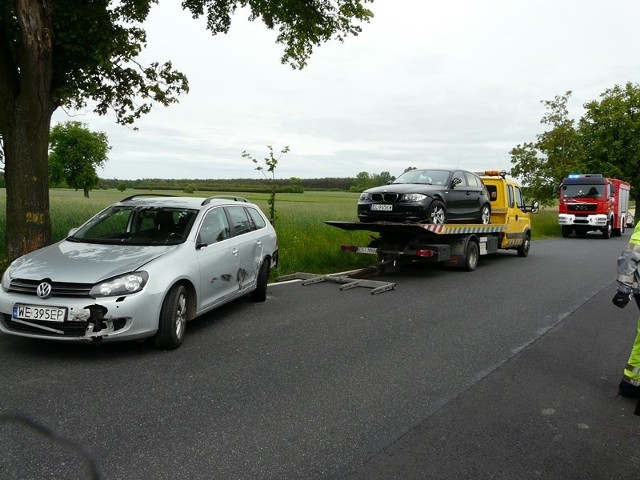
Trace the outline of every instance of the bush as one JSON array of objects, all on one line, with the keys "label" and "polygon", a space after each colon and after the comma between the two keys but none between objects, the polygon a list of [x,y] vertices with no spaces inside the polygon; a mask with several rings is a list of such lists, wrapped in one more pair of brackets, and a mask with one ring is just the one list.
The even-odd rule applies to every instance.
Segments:
[{"label": "bush", "polygon": [[303,190],[302,186],[296,185],[287,185],[278,188],[278,193],[304,193],[304,188]]}]

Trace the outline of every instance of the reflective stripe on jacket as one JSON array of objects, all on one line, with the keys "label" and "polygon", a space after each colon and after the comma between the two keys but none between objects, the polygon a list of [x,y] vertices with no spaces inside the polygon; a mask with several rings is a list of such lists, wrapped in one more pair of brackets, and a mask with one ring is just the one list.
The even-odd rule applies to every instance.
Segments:
[{"label": "reflective stripe on jacket", "polygon": [[617,280],[619,284],[618,290],[630,293],[632,292],[639,293],[640,277],[640,222],[638,222],[631,237],[629,242],[618,258],[617,265]]}]

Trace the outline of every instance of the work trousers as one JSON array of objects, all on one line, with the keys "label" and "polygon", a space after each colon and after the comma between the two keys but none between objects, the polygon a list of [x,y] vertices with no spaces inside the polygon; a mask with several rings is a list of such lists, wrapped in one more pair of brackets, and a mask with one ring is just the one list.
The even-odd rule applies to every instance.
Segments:
[{"label": "work trousers", "polygon": [[[623,380],[635,386],[640,386],[640,318],[638,318],[637,330],[635,339],[627,365],[624,370]],[[634,298],[640,309],[640,294],[634,294]]]}]

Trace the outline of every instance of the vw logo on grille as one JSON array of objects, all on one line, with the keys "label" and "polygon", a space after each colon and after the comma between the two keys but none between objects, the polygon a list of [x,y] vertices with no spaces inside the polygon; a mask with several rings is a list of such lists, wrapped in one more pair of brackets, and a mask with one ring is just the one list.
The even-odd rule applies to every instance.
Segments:
[{"label": "vw logo on grille", "polygon": [[52,291],[52,287],[50,283],[46,282],[41,282],[38,286],[36,290],[37,295],[42,298],[47,298],[51,296]]}]

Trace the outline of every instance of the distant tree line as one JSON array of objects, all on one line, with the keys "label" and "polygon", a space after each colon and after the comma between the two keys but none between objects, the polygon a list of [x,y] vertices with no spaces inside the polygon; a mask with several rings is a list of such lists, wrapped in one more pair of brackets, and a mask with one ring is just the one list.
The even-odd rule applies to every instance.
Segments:
[{"label": "distant tree line", "polygon": [[[176,190],[191,193],[198,191],[212,191],[266,193],[271,192],[271,183],[266,179],[239,178],[235,179],[143,179],[129,180],[99,178],[97,188],[103,189],[118,189],[122,191],[130,189],[151,190]],[[302,193],[306,191],[343,191],[360,192],[368,188],[385,184],[394,179],[387,171],[379,174],[372,174],[365,172],[361,172],[355,177],[332,177],[303,179],[294,177],[274,180],[278,187],[278,193]],[[51,188],[78,188],[62,180],[53,181],[49,183]],[[4,175],[0,171],[0,188],[5,188]]]},{"label": "distant tree line", "polygon": [[[122,189],[174,190],[213,191],[270,193],[272,180],[243,178],[231,179],[139,179],[135,180],[107,179],[100,178],[99,186],[104,189],[117,188]],[[335,177],[304,179],[293,177],[288,179],[277,179],[273,180],[277,185],[279,193],[300,193],[311,190],[335,190],[348,191],[354,182],[354,178],[345,177],[341,178]]]}]

